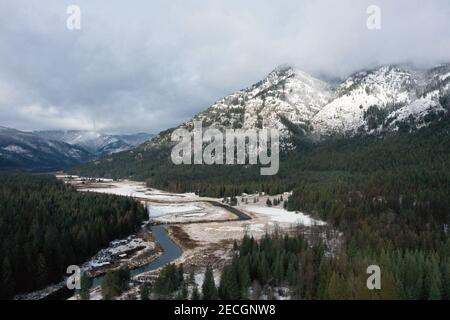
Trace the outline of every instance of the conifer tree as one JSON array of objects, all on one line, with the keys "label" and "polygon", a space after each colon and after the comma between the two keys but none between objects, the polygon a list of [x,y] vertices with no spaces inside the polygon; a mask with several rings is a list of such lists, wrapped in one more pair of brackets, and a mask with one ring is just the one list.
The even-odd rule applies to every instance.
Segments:
[{"label": "conifer tree", "polygon": [[14,293],[15,289],[14,286],[14,280],[12,276],[12,271],[8,256],[6,256],[3,260],[2,267],[2,271],[0,274],[0,281],[1,287],[0,294],[0,298],[4,299],[8,299],[12,297]]},{"label": "conifer tree", "polygon": [[209,266],[207,266],[204,277],[204,281],[202,287],[203,299],[206,300],[214,300],[218,299],[218,292],[214,281],[213,272],[212,268]]},{"label": "conifer tree", "polygon": [[90,296],[90,289],[92,285],[92,279],[85,274],[83,273],[80,280],[80,289],[79,293],[82,300],[89,300]]},{"label": "conifer tree", "polygon": [[149,284],[145,283],[140,286],[140,296],[141,300],[149,300],[150,294]]},{"label": "conifer tree", "polygon": [[191,296],[191,300],[199,300],[200,298],[199,291],[198,293],[198,288],[196,283],[194,283]]}]

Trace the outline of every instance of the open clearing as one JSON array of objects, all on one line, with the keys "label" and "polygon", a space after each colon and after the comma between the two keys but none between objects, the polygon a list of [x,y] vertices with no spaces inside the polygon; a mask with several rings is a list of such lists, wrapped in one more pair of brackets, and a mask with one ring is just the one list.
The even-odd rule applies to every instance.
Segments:
[{"label": "open clearing", "polygon": [[[263,194],[243,195],[238,197],[237,205],[233,208],[223,204],[228,199],[201,197],[193,193],[171,193],[147,187],[144,183],[126,180],[115,181],[107,179],[94,179],[60,175],[58,178],[73,185],[81,192],[97,192],[132,197],[140,201],[148,208],[149,220],[145,223],[158,223],[165,224],[169,235],[182,249],[182,254],[174,263],[183,263],[187,269],[195,272],[196,278],[200,278],[207,265],[211,265],[215,271],[215,277],[232,256],[232,249],[234,241],[240,241],[245,233],[257,239],[276,229],[287,232],[297,226],[308,228],[314,226],[325,226],[325,223],[300,212],[291,212],[283,209],[283,196],[286,200],[291,193],[287,192],[281,195],[269,196]],[[153,252],[153,257],[157,256],[157,246],[146,239],[132,235],[128,239],[113,241],[110,248],[104,250],[87,262],[88,269],[106,267],[111,264],[111,257],[118,257],[127,260],[127,265],[133,265],[133,260],[136,255],[127,256],[127,252],[144,249]],[[140,281],[154,281],[158,271],[153,270],[136,275],[134,279]],[[270,207],[265,204],[268,199],[281,199],[280,204]],[[130,292],[137,289],[131,287]]]},{"label": "open clearing", "polygon": [[[182,248],[184,241],[193,241],[197,244],[195,250],[205,250],[208,246],[233,242],[233,240],[240,240],[245,233],[258,238],[275,228],[286,229],[299,224],[305,226],[324,225],[325,223],[300,212],[291,212],[283,209],[282,202],[277,206],[268,207],[265,202],[269,199],[288,197],[290,193],[274,196],[268,196],[263,194],[245,195],[238,197],[237,209],[251,217],[251,220],[240,220],[226,208],[213,205],[211,201],[222,203],[224,199],[219,198],[201,197],[192,193],[171,193],[148,187],[142,182],[131,181],[127,180],[113,181],[109,179],[95,179],[60,175],[59,178],[76,186],[79,191],[86,192],[98,192],[133,197],[143,202],[147,207],[149,214],[149,220],[153,222],[178,225],[184,233],[184,239],[177,239]],[[195,249],[186,249],[179,260],[183,260]]]}]

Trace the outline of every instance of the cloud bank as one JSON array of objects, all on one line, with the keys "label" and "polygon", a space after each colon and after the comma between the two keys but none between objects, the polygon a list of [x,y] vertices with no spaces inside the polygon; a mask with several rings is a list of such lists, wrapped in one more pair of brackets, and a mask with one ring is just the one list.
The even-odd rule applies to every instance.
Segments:
[{"label": "cloud bank", "polygon": [[[155,132],[177,125],[210,105],[219,98],[256,82],[280,64],[291,64],[316,76],[342,77],[362,68],[389,63],[410,63],[422,68],[450,61],[450,3],[446,0],[420,1],[416,0],[380,1],[351,0],[335,1],[262,1],[210,0],[134,1],[130,2],[103,0],[94,1],[82,0],[3,0],[0,4],[0,125],[27,130],[40,129],[95,129],[111,133],[144,131]],[[66,7],[73,3],[81,8],[81,30],[67,30],[66,25]],[[373,4],[381,8],[381,30],[370,30],[366,27],[367,7]]]}]

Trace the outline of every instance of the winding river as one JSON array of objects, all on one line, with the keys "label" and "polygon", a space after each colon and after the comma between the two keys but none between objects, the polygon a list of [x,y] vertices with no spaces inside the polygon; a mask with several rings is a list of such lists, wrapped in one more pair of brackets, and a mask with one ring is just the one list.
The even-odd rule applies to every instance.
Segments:
[{"label": "winding river", "polygon": [[[140,267],[130,270],[130,274],[132,277],[148,271],[152,271],[172,262],[181,256],[182,252],[181,248],[170,238],[165,228],[165,225],[154,225],[150,227],[155,242],[160,244],[162,248],[162,255],[152,262]],[[207,201],[204,202],[208,202],[215,206],[224,208],[237,216],[239,220],[248,220],[252,218],[236,208],[214,201]],[[58,300],[70,298],[74,292],[64,287],[47,296],[43,300]],[[105,275],[99,275],[99,276],[92,278],[93,282],[92,287],[98,287],[102,282]]]},{"label": "winding river", "polygon": [[[181,248],[169,237],[166,230],[164,225],[155,225],[150,227],[155,242],[160,244],[163,250],[162,255],[152,262],[143,266],[130,270],[131,277],[138,275],[145,272],[154,270],[159,268],[175,260],[181,256],[182,252]],[[99,286],[103,280],[104,275],[93,277],[93,287]]]},{"label": "winding river", "polygon": [[[155,242],[160,244],[162,248],[162,255],[152,262],[140,267],[130,270],[130,275],[135,276],[145,272],[154,270],[159,268],[175,260],[181,256],[182,252],[181,248],[170,238],[166,230],[164,225],[155,225],[150,227],[152,234],[154,238]],[[46,300],[55,300],[68,299],[73,295],[73,291],[70,290],[65,287],[49,295],[44,298]],[[100,286],[105,275],[101,275],[91,279],[93,280],[92,287]]]},{"label": "winding river", "polygon": [[[160,224],[155,226],[150,227],[155,242],[160,244],[163,250],[162,255],[155,260],[141,267],[134,269],[130,270],[130,274],[132,277],[145,272],[154,270],[165,265],[170,263],[180,257],[182,253],[181,248],[171,239],[167,233],[165,226]],[[102,275],[97,277],[93,278],[92,285],[94,287],[98,286],[102,283],[104,275]]]}]

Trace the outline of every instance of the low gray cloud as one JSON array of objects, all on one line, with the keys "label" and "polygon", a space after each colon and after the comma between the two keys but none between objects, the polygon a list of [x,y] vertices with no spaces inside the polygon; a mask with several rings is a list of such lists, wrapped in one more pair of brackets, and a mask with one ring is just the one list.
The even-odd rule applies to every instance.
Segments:
[{"label": "low gray cloud", "polygon": [[[132,132],[141,131],[156,132],[178,124],[211,104],[217,99],[261,79],[277,65],[292,64],[312,74],[341,77],[365,67],[388,63],[412,63],[422,68],[450,60],[450,4],[448,0],[420,1],[416,0],[378,1],[353,0],[335,1],[280,1],[194,0],[150,1],[70,0],[3,0],[0,4],[0,124],[27,130],[36,129],[97,129],[108,132]],[[66,27],[66,9],[71,3],[81,7],[81,30],[70,31]],[[381,30],[367,30],[367,7],[373,3],[381,8]]]}]

